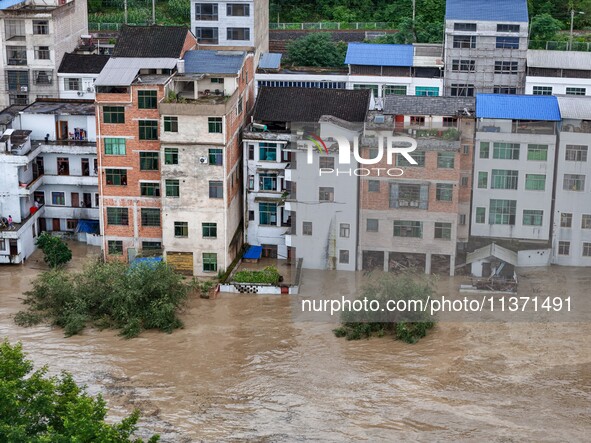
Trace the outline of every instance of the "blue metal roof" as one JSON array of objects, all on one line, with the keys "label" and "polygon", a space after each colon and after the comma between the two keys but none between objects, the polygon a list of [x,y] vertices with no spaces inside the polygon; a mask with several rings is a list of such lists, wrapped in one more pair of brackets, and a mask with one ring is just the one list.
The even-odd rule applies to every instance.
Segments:
[{"label": "blue metal roof", "polygon": [[281,64],[282,54],[280,53],[263,53],[259,61],[258,67],[264,69],[279,69]]},{"label": "blue metal roof", "polygon": [[0,10],[3,10],[23,2],[26,0],[0,0]]},{"label": "blue metal roof", "polygon": [[260,259],[262,254],[262,246],[250,246],[248,250],[244,253],[243,258],[246,259]]},{"label": "blue metal roof", "polygon": [[185,63],[185,72],[196,74],[238,74],[245,58],[245,52],[239,51],[194,50],[193,50],[186,52],[184,57]]},{"label": "blue metal roof", "polygon": [[445,20],[495,21],[500,22],[528,22],[528,13],[527,0],[446,0],[446,11]]},{"label": "blue metal roof", "polygon": [[349,43],[345,63],[346,64],[376,66],[413,66],[414,45],[386,44],[357,43]]},{"label": "blue metal roof", "polygon": [[561,117],[557,99],[555,96],[512,95],[490,94],[477,94],[476,99],[476,118],[483,118],[513,119],[522,120],[560,121]]}]

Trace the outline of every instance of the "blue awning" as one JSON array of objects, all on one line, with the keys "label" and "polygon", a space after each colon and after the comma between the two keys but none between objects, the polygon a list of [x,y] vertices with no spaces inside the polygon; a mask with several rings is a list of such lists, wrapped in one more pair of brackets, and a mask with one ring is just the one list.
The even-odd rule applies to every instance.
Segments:
[{"label": "blue awning", "polygon": [[91,220],[79,219],[77,227],[76,232],[88,233],[93,234],[98,234],[100,230],[99,221],[97,220]]},{"label": "blue awning", "polygon": [[250,246],[243,256],[244,259],[260,259],[262,254],[262,246]]}]

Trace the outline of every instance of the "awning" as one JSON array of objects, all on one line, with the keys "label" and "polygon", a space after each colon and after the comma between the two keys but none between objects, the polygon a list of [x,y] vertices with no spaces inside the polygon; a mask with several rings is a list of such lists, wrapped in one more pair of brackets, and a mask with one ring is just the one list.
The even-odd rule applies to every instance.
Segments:
[{"label": "awning", "polygon": [[77,232],[94,234],[98,234],[100,230],[99,221],[97,220],[91,220],[79,219],[76,231]]},{"label": "awning", "polygon": [[250,246],[243,256],[243,259],[260,259],[262,254],[262,246]]}]

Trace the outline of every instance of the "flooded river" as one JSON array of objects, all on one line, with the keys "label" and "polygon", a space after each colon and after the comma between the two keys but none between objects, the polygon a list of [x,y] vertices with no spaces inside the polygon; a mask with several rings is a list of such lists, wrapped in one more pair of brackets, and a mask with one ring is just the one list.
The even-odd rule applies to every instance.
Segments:
[{"label": "flooded river", "polygon": [[[37,365],[48,364],[53,372],[68,370],[93,393],[104,392],[114,419],[138,407],[143,413],[141,425],[146,431],[161,433],[163,442],[224,441],[288,442],[295,441],[397,441],[582,442],[591,440],[591,323],[441,323],[419,344],[410,345],[387,339],[353,342],[333,337],[331,323],[293,321],[294,301],[287,296],[256,296],[222,294],[215,300],[193,299],[183,316],[186,328],[170,334],[148,332],[133,340],[123,340],[112,331],[87,330],[82,335],[64,339],[63,331],[49,327],[19,328],[11,317],[21,308],[20,297],[43,266],[33,258],[23,267],[0,267],[0,335],[22,341],[25,349]],[[354,275],[305,271],[303,293],[339,291],[349,286]],[[564,272],[585,278],[574,279],[572,290],[591,296],[589,270],[552,270],[548,272],[527,272],[529,279],[563,293],[558,275]],[[97,252],[76,245],[76,255]]]}]

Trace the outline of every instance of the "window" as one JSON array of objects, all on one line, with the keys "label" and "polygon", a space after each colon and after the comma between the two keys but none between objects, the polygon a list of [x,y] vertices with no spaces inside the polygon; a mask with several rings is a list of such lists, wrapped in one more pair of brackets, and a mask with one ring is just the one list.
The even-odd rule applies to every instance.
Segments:
[{"label": "window", "polygon": [[544,191],[545,189],[546,175],[542,174],[526,174],[525,187],[526,190],[533,190]]},{"label": "window", "polygon": [[334,169],[335,160],[334,157],[325,156],[321,156],[320,158],[319,156],[319,168],[328,169]]},{"label": "window", "polygon": [[210,165],[223,165],[223,150],[220,148],[209,148],[208,153],[208,160]]},{"label": "window", "polygon": [[339,250],[339,263],[342,264],[348,264],[349,262],[349,250]]},{"label": "window", "polygon": [[142,226],[147,227],[158,227],[161,225],[160,216],[160,209],[154,208],[141,208],[141,222]]},{"label": "window", "polygon": [[475,60],[471,60],[455,59],[456,60],[452,60],[452,71],[457,72],[474,72],[475,70]]},{"label": "window", "polygon": [[212,77],[211,79],[210,77],[210,82],[213,83],[220,84],[224,84],[224,79],[223,77],[219,78]]},{"label": "window", "polygon": [[481,142],[480,145],[479,157],[482,159],[488,159],[489,157],[490,143],[488,142]]},{"label": "window", "polygon": [[203,264],[203,271],[206,272],[217,272],[217,254],[215,253],[204,253],[202,254]]},{"label": "window", "polygon": [[195,21],[218,21],[218,3],[195,3]]},{"label": "window", "polygon": [[127,186],[127,170],[123,169],[106,169],[106,185],[123,186]]},{"label": "window", "polygon": [[585,242],[583,242],[583,244],[582,255],[585,257],[591,257],[591,243]]},{"label": "window", "polygon": [[249,175],[248,178],[248,189],[250,190],[254,190],[254,175]]},{"label": "window", "polygon": [[180,184],[178,179],[168,179],[166,180],[165,181],[165,193],[166,197],[180,197]]},{"label": "window", "polygon": [[439,96],[439,88],[437,87],[424,87],[419,86],[415,87],[415,95],[418,96]]},{"label": "window", "polygon": [[469,176],[461,176],[460,179],[460,186],[464,188],[469,186]]},{"label": "window", "polygon": [[478,182],[477,187],[481,189],[486,189],[488,186],[488,172],[484,172],[480,171],[478,173]]},{"label": "window", "polygon": [[587,155],[588,147],[584,145],[566,145],[565,160],[568,161],[574,161],[587,162]]},{"label": "window", "polygon": [[275,226],[277,223],[277,203],[259,202],[259,225],[271,225]]},{"label": "window", "polygon": [[8,61],[7,59],[8,65],[27,65],[27,59],[26,46],[7,46],[6,48]]},{"label": "window", "polygon": [[223,198],[223,182],[221,181],[209,181],[209,198]]},{"label": "window", "polygon": [[123,242],[118,240],[109,240],[108,243],[108,254],[113,255],[122,255],[123,253]]},{"label": "window", "polygon": [[570,242],[568,241],[559,241],[558,244],[558,255],[566,256],[570,255]]},{"label": "window", "polygon": [[453,199],[453,186],[454,185],[450,184],[436,183],[436,200],[441,201],[452,201]]},{"label": "window", "polygon": [[[39,85],[52,85],[53,83],[53,71],[51,70],[42,70],[38,71],[36,70],[34,71],[33,72],[33,80],[34,84]],[[39,96],[38,94],[37,98],[41,98],[40,94]]]},{"label": "window", "polygon": [[458,119],[455,117],[443,117],[443,127],[451,127],[456,128],[458,123]]},{"label": "window", "polygon": [[103,106],[103,119],[104,123],[111,123],[116,124],[125,123],[125,115],[123,106]]},{"label": "window", "polygon": [[422,238],[422,223],[418,221],[401,221],[395,220],[393,223],[394,231],[393,235],[396,237],[405,237]]},{"label": "window", "polygon": [[397,154],[397,166],[412,167],[425,167],[425,151],[414,151],[411,155],[413,159],[417,162],[417,165],[410,164],[406,158],[399,154]]},{"label": "window", "polygon": [[390,183],[390,196],[389,207],[392,208],[407,207],[421,209],[428,209],[429,185],[411,184],[404,184]]},{"label": "window", "polygon": [[174,235],[175,237],[186,238],[188,237],[188,222],[181,222],[175,221],[174,224]]},{"label": "window", "polygon": [[319,190],[319,201],[322,202],[333,202],[334,200],[334,188],[332,187],[320,187]]},{"label": "window", "polygon": [[476,223],[481,223],[479,224],[485,223],[486,217],[486,208],[482,207],[477,207],[476,210]]},{"label": "window", "polygon": [[237,107],[236,110],[236,114],[237,116],[241,114],[243,110],[243,99],[241,96],[238,101]]},{"label": "window", "polygon": [[259,145],[259,160],[264,161],[273,161],[273,162],[277,160],[277,144],[273,143],[269,143],[261,142]]},{"label": "window", "polygon": [[380,192],[380,181],[376,180],[369,180],[368,183],[368,191],[371,192]]},{"label": "window", "polygon": [[222,118],[220,117],[209,117],[208,120],[208,132],[211,133],[222,133]]},{"label": "window", "polygon": [[61,205],[61,206],[65,205],[65,193],[63,192],[52,192],[52,205]]},{"label": "window", "polygon": [[434,234],[434,238],[439,239],[449,240],[451,239],[452,223],[435,222]]},{"label": "window", "polygon": [[494,86],[493,91],[496,94],[511,94],[515,95],[517,93],[517,89],[516,87],[504,86]]},{"label": "window", "polygon": [[527,160],[540,161],[547,161],[548,145],[528,144],[527,153]]},{"label": "window", "polygon": [[50,60],[50,50],[48,46],[37,46],[39,47],[35,47],[35,59],[42,60]]},{"label": "window", "polygon": [[543,216],[543,210],[523,210],[523,226],[542,226]]},{"label": "window", "polygon": [[585,185],[585,175],[571,174],[565,174],[563,180],[563,190],[580,191],[584,191]]},{"label": "window", "polygon": [[447,168],[452,169],[454,168],[455,152],[438,152],[437,159],[437,167],[440,168]]},{"label": "window", "polygon": [[250,40],[250,29],[248,28],[227,28],[227,40],[232,40],[236,41],[236,40],[240,41],[245,40]]},{"label": "window", "polygon": [[139,123],[139,140],[158,140],[158,121],[148,120],[141,120],[137,123]]},{"label": "window", "polygon": [[407,86],[403,85],[385,85],[383,88],[383,96],[392,95],[406,95],[407,93]]},{"label": "window", "polygon": [[533,95],[552,95],[552,87],[548,86],[533,86]]},{"label": "window", "polygon": [[519,158],[520,144],[504,143],[498,143],[494,142],[493,145],[493,159],[505,159],[518,160]]},{"label": "window", "polygon": [[196,27],[195,30],[195,34],[198,44],[218,44],[219,38],[219,33],[217,27]]},{"label": "window", "polygon": [[48,20],[33,20],[33,34],[38,35],[45,35],[49,34],[49,27]]},{"label": "window", "polygon": [[583,214],[582,216],[581,225],[581,229],[591,229],[591,214]]},{"label": "window", "polygon": [[451,84],[451,88],[450,93],[451,96],[474,96],[474,85],[472,84]]},{"label": "window", "polygon": [[497,37],[496,40],[496,48],[503,49],[503,48],[508,49],[519,49],[519,37]]},{"label": "window", "polygon": [[518,179],[519,171],[511,170],[505,170],[493,169],[491,176],[491,189],[510,189],[514,190],[518,189]]},{"label": "window", "polygon": [[454,31],[463,31],[474,32],[478,29],[476,23],[454,23]]},{"label": "window", "polygon": [[142,241],[142,249],[145,250],[160,250],[162,249],[162,245],[161,242],[146,241]]},{"label": "window", "polygon": [[567,228],[571,228],[572,226],[572,213],[561,213],[560,222],[560,227]]},{"label": "window", "polygon": [[202,222],[202,234],[203,238],[217,238],[217,223],[208,222],[204,222],[203,224]]},{"label": "window", "polygon": [[261,173],[259,176],[259,190],[264,191],[277,191],[277,173]]},{"label": "window", "polygon": [[67,219],[66,220],[66,229],[74,230],[75,229],[78,227],[78,220],[77,220],[74,218],[69,218]]},{"label": "window", "polygon": [[254,145],[250,144],[248,146],[248,160],[254,160],[254,155],[255,149]]},{"label": "window", "polygon": [[122,225],[126,226],[129,225],[129,212],[128,208],[114,207],[107,207],[107,225]]},{"label": "window", "polygon": [[516,200],[506,200],[490,199],[490,208],[489,223],[492,224],[511,225],[515,225],[516,207]]},{"label": "window", "polygon": [[178,164],[178,149],[176,148],[166,148],[164,149],[165,157],[165,164],[168,165],[174,165]]},{"label": "window", "polygon": [[138,93],[138,109],[157,109],[157,90],[139,90]]},{"label": "window", "polygon": [[476,48],[476,36],[470,35],[457,35],[453,36],[453,48]]},{"label": "window", "polygon": [[250,8],[248,4],[243,4],[229,3],[231,4],[227,4],[227,16],[235,16],[246,17],[250,16]]},{"label": "window", "polygon": [[66,91],[80,91],[81,89],[81,79],[77,78],[64,78],[64,87]]},{"label": "window", "polygon": [[302,225],[302,235],[310,236],[313,235],[313,226],[312,222],[308,222],[304,221]]},{"label": "window", "polygon": [[342,238],[349,238],[350,236],[350,224],[346,223],[341,223],[339,229],[341,239]]},{"label": "window", "polygon": [[103,142],[104,144],[105,155],[126,155],[126,139],[122,138],[105,138]]},{"label": "window", "polygon": [[518,62],[516,61],[495,61],[494,70],[495,73],[504,74],[518,74]]},{"label": "window", "polygon": [[379,228],[379,220],[377,219],[367,219],[366,226],[366,231],[369,232],[378,232]]},{"label": "window", "polygon": [[167,132],[178,132],[178,117],[170,116],[164,116],[164,131]]},{"label": "window", "polygon": [[459,214],[459,224],[462,225],[466,225],[466,214]]},{"label": "window", "polygon": [[586,95],[586,88],[576,87],[567,87],[566,90],[566,94],[569,95],[578,95],[582,96]]},{"label": "window", "polygon": [[520,30],[520,25],[516,24],[497,24],[497,32],[509,32],[518,33]]},{"label": "window", "polygon": [[378,94],[379,86],[374,84],[354,84],[353,87],[355,90],[360,89],[370,89],[372,92],[374,97],[378,97]]},{"label": "window", "polygon": [[410,116],[410,125],[415,126],[424,126],[425,124],[425,117],[423,116]]},{"label": "window", "polygon": [[140,171],[159,171],[159,152],[139,152],[140,162]]},{"label": "window", "polygon": [[160,183],[158,182],[141,182],[140,185],[140,192],[141,196],[154,197],[159,197],[160,195]]}]

